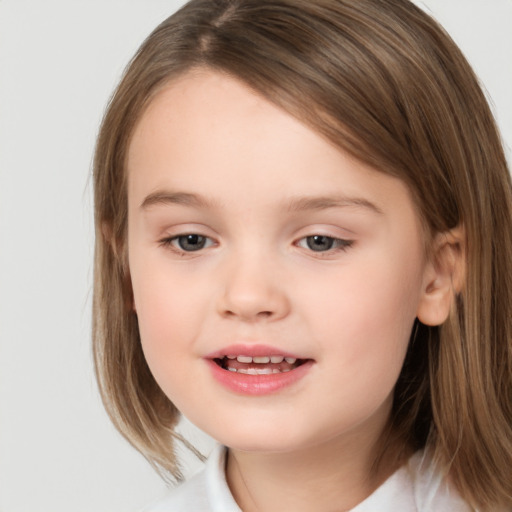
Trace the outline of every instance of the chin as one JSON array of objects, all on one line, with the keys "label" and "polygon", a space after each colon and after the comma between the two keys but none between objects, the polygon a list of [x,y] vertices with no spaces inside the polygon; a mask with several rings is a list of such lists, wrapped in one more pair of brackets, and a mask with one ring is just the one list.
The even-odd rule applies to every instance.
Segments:
[{"label": "chin", "polygon": [[248,428],[224,429],[214,432],[206,430],[212,437],[222,444],[234,450],[246,452],[275,453],[288,453],[293,452],[314,444],[316,436],[307,435],[307,433],[299,431],[295,428],[288,426],[288,428],[277,424],[267,423],[266,427],[259,428],[253,425]]}]

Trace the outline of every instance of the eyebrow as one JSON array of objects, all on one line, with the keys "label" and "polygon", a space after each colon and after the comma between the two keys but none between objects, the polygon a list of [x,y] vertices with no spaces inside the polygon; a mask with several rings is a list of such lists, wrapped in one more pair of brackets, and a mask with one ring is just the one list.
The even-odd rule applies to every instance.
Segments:
[{"label": "eyebrow", "polygon": [[[363,198],[340,196],[306,196],[302,197],[293,198],[287,202],[287,211],[292,212],[296,212],[312,210],[322,210],[332,208],[349,207],[364,208],[380,215],[384,214],[383,210],[369,200]],[[184,192],[157,191],[148,195],[141,204],[141,209],[147,209],[155,205],[180,205],[206,209],[214,207],[216,203],[202,196],[196,194]]]},{"label": "eyebrow", "polygon": [[288,204],[288,211],[293,212],[312,210],[320,210],[341,207],[354,207],[367,209],[377,214],[382,215],[384,214],[383,210],[369,200],[362,198],[342,196],[316,196],[312,197],[305,197],[293,198]]},{"label": "eyebrow", "polygon": [[147,209],[152,206],[157,205],[174,205],[172,204],[201,208],[211,208],[214,204],[205,198],[196,194],[183,192],[176,192],[158,191],[148,195],[141,204],[141,209]]}]

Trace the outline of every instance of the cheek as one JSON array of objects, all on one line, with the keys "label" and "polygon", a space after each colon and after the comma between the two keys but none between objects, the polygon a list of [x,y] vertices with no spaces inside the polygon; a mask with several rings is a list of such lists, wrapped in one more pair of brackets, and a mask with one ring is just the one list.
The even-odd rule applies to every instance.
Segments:
[{"label": "cheek", "polygon": [[373,382],[386,382],[392,386],[401,368],[414,322],[421,289],[421,259],[401,257],[397,254],[377,255],[341,270],[338,275],[325,280],[323,287],[317,287],[309,310],[312,332],[319,343],[329,343],[329,352],[339,363],[349,380]]},{"label": "cheek", "polygon": [[203,295],[184,278],[177,273],[162,270],[161,265],[153,264],[146,262],[142,265],[138,265],[135,257],[131,263],[134,300],[137,315],[142,347],[149,366],[156,379],[165,391],[173,381],[179,380],[180,370],[183,366],[180,361],[184,357],[189,357],[200,326],[200,319],[203,314],[203,306],[197,298]]}]

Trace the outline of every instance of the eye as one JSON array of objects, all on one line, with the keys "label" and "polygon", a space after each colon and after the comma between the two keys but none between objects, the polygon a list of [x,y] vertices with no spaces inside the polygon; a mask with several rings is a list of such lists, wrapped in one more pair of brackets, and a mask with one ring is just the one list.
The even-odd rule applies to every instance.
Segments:
[{"label": "eye", "polygon": [[326,252],[332,250],[345,250],[352,245],[353,241],[340,239],[323,235],[312,235],[300,239],[297,245],[302,248],[306,248],[315,252]]},{"label": "eye", "polygon": [[162,241],[163,245],[169,245],[178,250],[186,252],[195,252],[210,246],[213,245],[213,241],[209,238],[195,233],[191,233],[189,234],[185,234],[166,239]]}]

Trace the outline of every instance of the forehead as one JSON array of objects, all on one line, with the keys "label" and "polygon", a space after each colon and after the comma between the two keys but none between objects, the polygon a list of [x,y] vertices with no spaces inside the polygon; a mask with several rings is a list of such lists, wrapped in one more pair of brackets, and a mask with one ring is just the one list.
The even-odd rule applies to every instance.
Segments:
[{"label": "forehead", "polygon": [[[128,171],[155,161],[165,151],[167,156],[172,154],[176,169],[182,160],[194,161],[201,159],[202,155],[216,156],[215,161],[210,162],[210,167],[217,162],[221,163],[229,158],[231,152],[244,153],[248,161],[263,149],[262,142],[266,144],[264,149],[268,154],[277,146],[285,146],[294,154],[298,154],[306,139],[310,151],[314,149],[324,152],[326,143],[321,137],[281,109],[266,100],[240,81],[223,74],[197,68],[172,81],[155,96],[143,114],[133,133],[128,155]],[[196,151],[187,151],[193,147]]]},{"label": "forehead", "polygon": [[195,193],[225,204],[232,202],[245,209],[253,204],[271,204],[299,196],[339,196],[361,198],[383,210],[389,198],[404,198],[409,201],[407,189],[401,181],[376,171],[342,151],[306,125],[260,96],[240,81],[223,74],[205,70],[194,70],[171,82],[154,97],[136,127],[130,144],[127,161],[129,202],[141,205],[149,195],[165,191]]}]

